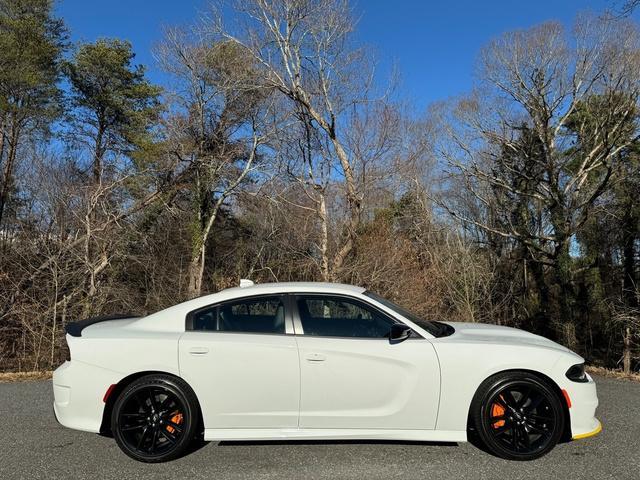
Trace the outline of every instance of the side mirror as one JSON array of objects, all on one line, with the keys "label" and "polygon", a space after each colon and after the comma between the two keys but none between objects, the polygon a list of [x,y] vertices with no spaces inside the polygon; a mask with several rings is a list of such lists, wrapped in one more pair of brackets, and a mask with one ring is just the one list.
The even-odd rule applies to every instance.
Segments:
[{"label": "side mirror", "polygon": [[413,332],[411,328],[405,325],[400,323],[392,324],[389,336],[389,340],[391,344],[396,344],[401,342],[411,337],[412,333]]}]

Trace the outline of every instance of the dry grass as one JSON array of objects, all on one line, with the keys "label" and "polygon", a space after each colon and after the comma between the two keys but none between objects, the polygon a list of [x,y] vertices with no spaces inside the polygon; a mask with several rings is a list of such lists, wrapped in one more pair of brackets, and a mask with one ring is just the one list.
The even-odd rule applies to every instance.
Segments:
[{"label": "dry grass", "polygon": [[0,373],[0,383],[2,383],[42,380],[48,379],[52,377],[52,371],[36,371],[32,372],[14,372]]},{"label": "dry grass", "polygon": [[619,370],[605,369],[607,368],[592,366],[588,366],[586,370],[591,373],[601,376],[612,378],[623,379],[638,382],[640,382],[640,374],[634,373],[626,374]]}]

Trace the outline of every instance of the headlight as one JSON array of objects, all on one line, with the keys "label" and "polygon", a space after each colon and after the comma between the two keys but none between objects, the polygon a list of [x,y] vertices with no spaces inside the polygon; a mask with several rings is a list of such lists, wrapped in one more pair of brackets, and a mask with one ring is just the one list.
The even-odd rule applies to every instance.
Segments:
[{"label": "headlight", "polygon": [[583,383],[587,383],[589,380],[587,375],[585,371],[585,364],[583,363],[581,364],[577,364],[570,367],[566,373],[566,377],[571,380],[575,382]]}]

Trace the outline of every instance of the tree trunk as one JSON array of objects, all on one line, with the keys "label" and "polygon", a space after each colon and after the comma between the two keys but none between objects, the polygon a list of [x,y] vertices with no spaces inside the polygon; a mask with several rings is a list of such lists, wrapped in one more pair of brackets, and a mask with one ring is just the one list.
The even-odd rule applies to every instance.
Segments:
[{"label": "tree trunk", "polygon": [[188,298],[195,298],[201,295],[202,284],[204,264],[201,260],[201,253],[198,251],[191,259],[188,270]]},{"label": "tree trunk", "polygon": [[6,114],[3,114],[3,115],[0,121],[0,166],[2,163],[2,161],[4,157],[5,137],[5,124]]},{"label": "tree trunk", "polygon": [[636,236],[637,220],[632,213],[633,206],[629,205],[625,213],[623,229],[623,281],[624,299],[627,306],[634,309],[638,308],[637,283],[635,268],[635,250]]},{"label": "tree trunk", "polygon": [[11,125],[11,136],[9,140],[9,149],[2,174],[2,187],[0,187],[0,225],[2,225],[2,221],[6,205],[9,198],[10,189],[13,184],[13,169],[18,148],[18,139],[20,135],[20,128],[17,120],[14,115]]},{"label": "tree trunk", "polygon": [[[205,202],[200,202],[197,223],[197,234],[194,233],[192,248],[192,257],[189,264],[188,273],[188,294],[189,298],[193,298],[201,296],[204,273],[206,262],[206,247],[211,230],[216,218],[221,202],[219,201],[209,210]],[[208,196],[208,193],[204,193],[204,197]]]},{"label": "tree trunk", "polygon": [[324,191],[321,191],[318,207],[318,215],[320,220],[321,226],[320,255],[321,253],[321,273],[323,281],[327,282],[331,280],[328,252],[328,241],[329,237],[328,232],[328,218],[325,195]]},{"label": "tree trunk", "polygon": [[552,259],[552,291],[553,295],[552,302],[553,309],[552,314],[554,323],[560,328],[563,344],[573,350],[577,350],[578,342],[576,335],[577,330],[573,310],[576,296],[572,281],[572,261],[570,253],[571,232],[570,220],[571,216],[565,204],[566,200],[557,183],[554,183],[555,199],[554,203],[550,208],[550,221],[553,227],[555,239],[554,252]]},{"label": "tree trunk", "polygon": [[559,252],[556,258],[556,263],[554,267],[554,274],[556,286],[556,302],[558,306],[557,318],[556,319],[562,327],[563,340],[565,345],[572,350],[578,350],[579,344],[579,340],[576,334],[577,328],[573,312],[573,308],[575,297],[575,293],[572,282],[571,275],[571,260],[569,252],[569,240],[567,238],[562,240],[558,248]]},{"label": "tree trunk", "polygon": [[102,170],[102,162],[104,155],[104,148],[103,144],[104,132],[104,128],[100,125],[97,132],[94,149],[93,170],[93,181],[95,185],[99,184],[101,182]]},{"label": "tree trunk", "polygon": [[362,201],[358,191],[351,164],[348,155],[336,134],[334,125],[328,123],[311,105],[306,99],[305,95],[301,100],[302,105],[306,108],[311,116],[326,133],[332,144],[341,166],[343,172],[346,191],[346,196],[349,212],[349,221],[347,227],[347,236],[345,240],[334,259],[331,276],[335,278],[339,273],[343,266],[344,262],[354,247],[359,223],[362,206]]},{"label": "tree trunk", "polygon": [[[199,193],[198,216],[197,220],[198,236],[194,238],[194,252],[189,267],[189,280],[188,293],[191,298],[201,295],[204,272],[206,261],[206,248],[209,237],[218,214],[225,200],[240,184],[246,177],[251,170],[252,166],[257,154],[257,149],[260,143],[255,131],[254,133],[252,147],[248,158],[241,172],[224,190],[216,201],[213,206],[209,207],[208,202],[208,198],[214,193],[208,190],[207,186],[201,183],[200,176],[196,180],[196,188]],[[200,190],[204,187],[204,191]]]},{"label": "tree trunk", "polygon": [[3,171],[2,182],[0,189],[0,225],[2,225],[3,217],[13,181],[13,171],[18,144],[19,132],[19,127],[15,118],[14,118],[12,122],[10,139],[8,143],[9,148]]},{"label": "tree trunk", "polygon": [[344,263],[349,255],[353,249],[354,244],[355,236],[354,234],[348,233],[344,243],[343,243],[341,248],[339,249],[334,258],[332,267],[331,272],[331,281],[340,281],[340,275],[344,267]]},{"label": "tree trunk", "polygon": [[530,260],[529,263],[530,268],[529,268],[535,284],[538,295],[539,303],[539,310],[536,316],[534,328],[543,335],[548,337],[551,336],[552,331],[551,326],[551,317],[550,308],[551,296],[545,275],[544,266],[541,262]]},{"label": "tree trunk", "polygon": [[216,219],[224,198],[222,196],[216,203],[212,209],[203,230],[199,234],[197,241],[197,245],[189,265],[188,276],[189,280],[188,289],[189,298],[194,298],[200,296],[202,292],[202,287],[206,262],[206,246],[214,223]]},{"label": "tree trunk", "polygon": [[57,320],[58,290],[58,274],[57,267],[53,273],[54,281],[54,302],[52,316],[51,342],[50,357],[50,367],[52,370],[55,362],[56,329],[57,325]]},{"label": "tree trunk", "polygon": [[631,373],[631,329],[628,325],[625,329],[623,341],[623,371],[626,375]]}]

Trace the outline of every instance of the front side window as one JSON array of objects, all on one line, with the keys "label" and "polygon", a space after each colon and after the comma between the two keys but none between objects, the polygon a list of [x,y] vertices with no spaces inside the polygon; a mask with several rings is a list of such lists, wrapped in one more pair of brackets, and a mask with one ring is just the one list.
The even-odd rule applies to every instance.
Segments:
[{"label": "front side window", "polygon": [[297,297],[297,305],[301,323],[305,335],[318,336],[371,338],[388,338],[391,327],[396,321],[374,308],[360,301],[338,296],[302,295]]},{"label": "front side window", "polygon": [[190,319],[187,324],[190,330],[248,333],[262,333],[285,334],[285,324],[284,305],[280,297],[259,297],[232,301],[201,309],[190,314]]},{"label": "front side window", "polygon": [[455,329],[451,326],[442,322],[426,320],[416,315],[396,304],[370,291],[365,291],[364,294],[388,308],[396,312],[400,315],[415,323],[437,338],[448,336],[454,333]]}]

